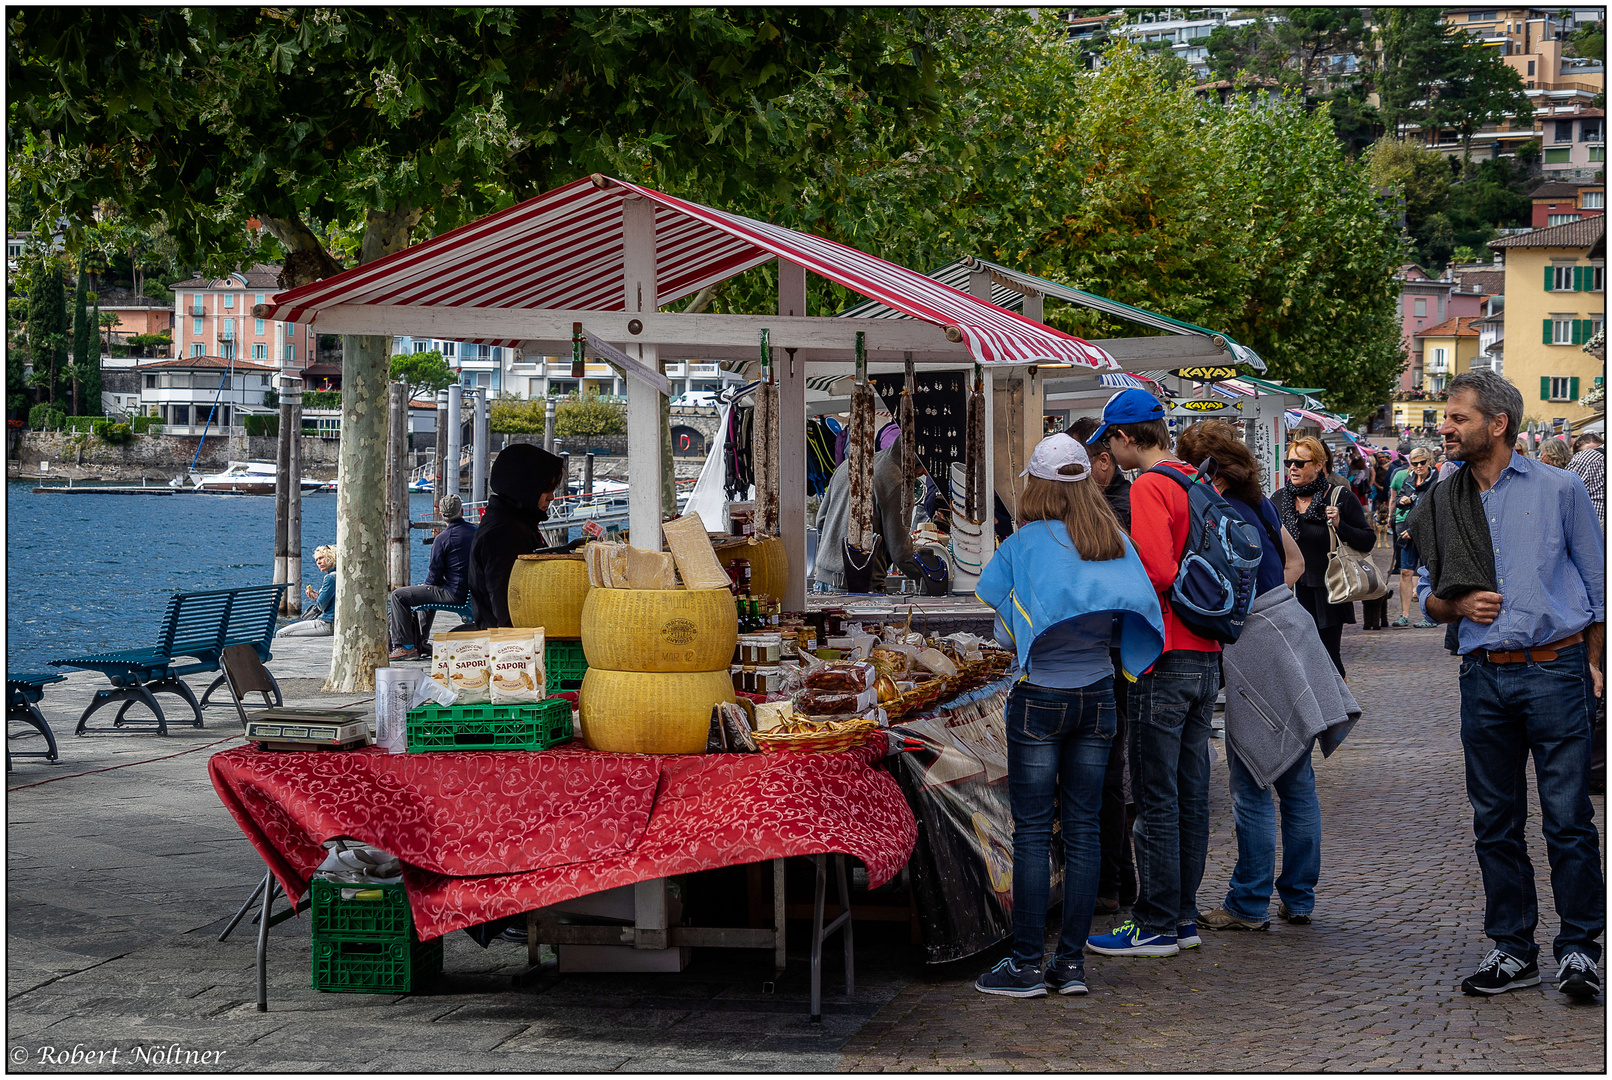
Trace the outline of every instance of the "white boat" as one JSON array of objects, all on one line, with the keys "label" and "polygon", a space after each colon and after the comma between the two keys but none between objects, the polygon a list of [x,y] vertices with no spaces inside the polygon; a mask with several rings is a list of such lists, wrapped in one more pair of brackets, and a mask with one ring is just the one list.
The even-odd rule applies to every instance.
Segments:
[{"label": "white boat", "polygon": [[[237,493],[273,495],[275,491],[277,466],[271,462],[236,462],[232,461],[224,471],[208,475],[191,474],[189,478],[193,487],[198,490]],[[322,490],[324,482],[303,477],[301,481],[301,490],[305,492]],[[184,487],[184,477],[176,477],[170,485],[176,488]]]},{"label": "white boat", "polygon": [[434,484],[432,480],[425,477],[421,477],[411,482],[408,486],[408,491],[416,493],[434,493]]}]

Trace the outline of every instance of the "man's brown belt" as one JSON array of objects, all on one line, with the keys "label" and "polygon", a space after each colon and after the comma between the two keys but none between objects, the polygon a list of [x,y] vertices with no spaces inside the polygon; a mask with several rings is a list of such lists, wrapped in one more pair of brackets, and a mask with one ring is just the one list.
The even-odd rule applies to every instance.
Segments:
[{"label": "man's brown belt", "polygon": [[1546,645],[1513,651],[1493,651],[1480,648],[1466,655],[1476,660],[1497,664],[1505,664],[1552,661],[1558,659],[1558,650],[1566,648],[1584,641],[1584,634],[1580,632]]}]

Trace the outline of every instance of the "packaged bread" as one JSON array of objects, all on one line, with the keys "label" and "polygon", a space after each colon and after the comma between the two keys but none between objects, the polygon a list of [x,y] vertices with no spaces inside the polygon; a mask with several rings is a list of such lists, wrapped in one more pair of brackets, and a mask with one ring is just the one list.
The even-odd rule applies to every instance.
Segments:
[{"label": "packaged bread", "polygon": [[486,704],[491,702],[490,690],[491,676],[488,653],[490,642],[488,630],[452,632],[442,635],[442,641],[447,650],[448,686],[457,695],[457,705]]},{"label": "packaged bread", "polygon": [[489,632],[490,700],[492,704],[527,704],[541,701],[545,696],[545,682],[542,664],[544,633],[541,628],[495,628]]},{"label": "packaged bread", "polygon": [[452,631],[437,630],[431,636],[431,666],[429,672],[430,677],[445,688],[451,688],[450,669],[450,657],[451,649],[445,640]]},{"label": "packaged bread", "polygon": [[731,580],[717,558],[702,517],[698,514],[687,514],[662,524],[662,529],[685,587],[689,589],[715,589],[731,587]]},{"label": "packaged bread", "polygon": [[878,676],[872,664],[865,661],[848,662],[828,662],[812,668],[804,674],[803,680],[805,687],[815,690],[860,693],[872,687]]}]

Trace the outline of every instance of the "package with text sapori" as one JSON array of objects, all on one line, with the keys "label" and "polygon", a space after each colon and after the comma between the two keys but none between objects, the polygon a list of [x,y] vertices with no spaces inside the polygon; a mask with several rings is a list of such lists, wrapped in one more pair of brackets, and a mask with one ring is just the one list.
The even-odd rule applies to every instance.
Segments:
[{"label": "package with text sapori", "polygon": [[137,1044],[126,1047],[93,1047],[77,1043],[70,1046],[40,1045],[32,1047],[17,1045],[9,1051],[8,1058],[11,1065],[121,1066],[150,1065],[175,1067],[196,1066],[219,1066],[228,1051],[219,1049],[198,1049],[177,1043],[157,1044]]}]

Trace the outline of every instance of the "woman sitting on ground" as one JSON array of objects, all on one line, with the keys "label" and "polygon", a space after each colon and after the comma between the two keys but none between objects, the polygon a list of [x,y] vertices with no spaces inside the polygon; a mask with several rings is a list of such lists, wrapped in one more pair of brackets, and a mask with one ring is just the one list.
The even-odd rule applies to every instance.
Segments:
[{"label": "woman sitting on ground", "polygon": [[334,608],[336,581],[336,549],[334,545],[321,545],[315,549],[314,556],[316,564],[325,575],[317,594],[311,585],[305,587],[305,594],[314,605],[305,612],[302,620],[288,624],[277,631],[275,637],[316,636],[331,636],[333,632]]},{"label": "woman sitting on ground", "polygon": [[[1117,643],[1125,673],[1133,678],[1153,664],[1162,650],[1164,629],[1158,598],[1137,554],[1091,476],[1085,447],[1063,432],[1042,440],[1031,456],[1020,511],[1025,523],[1001,545],[979,579],[977,594],[997,611],[997,640],[1012,643],[1022,675],[1006,703],[1010,805],[1014,823],[1012,883],[1013,953],[974,983],[980,992],[1015,997],[1086,993],[1083,953],[1093,914],[1099,869],[1099,811],[1116,721],[1111,643]],[[1053,962],[1045,968],[1045,925],[1050,883],[1049,856],[1055,801],[1061,814],[1064,869],[1062,928]]]}]

